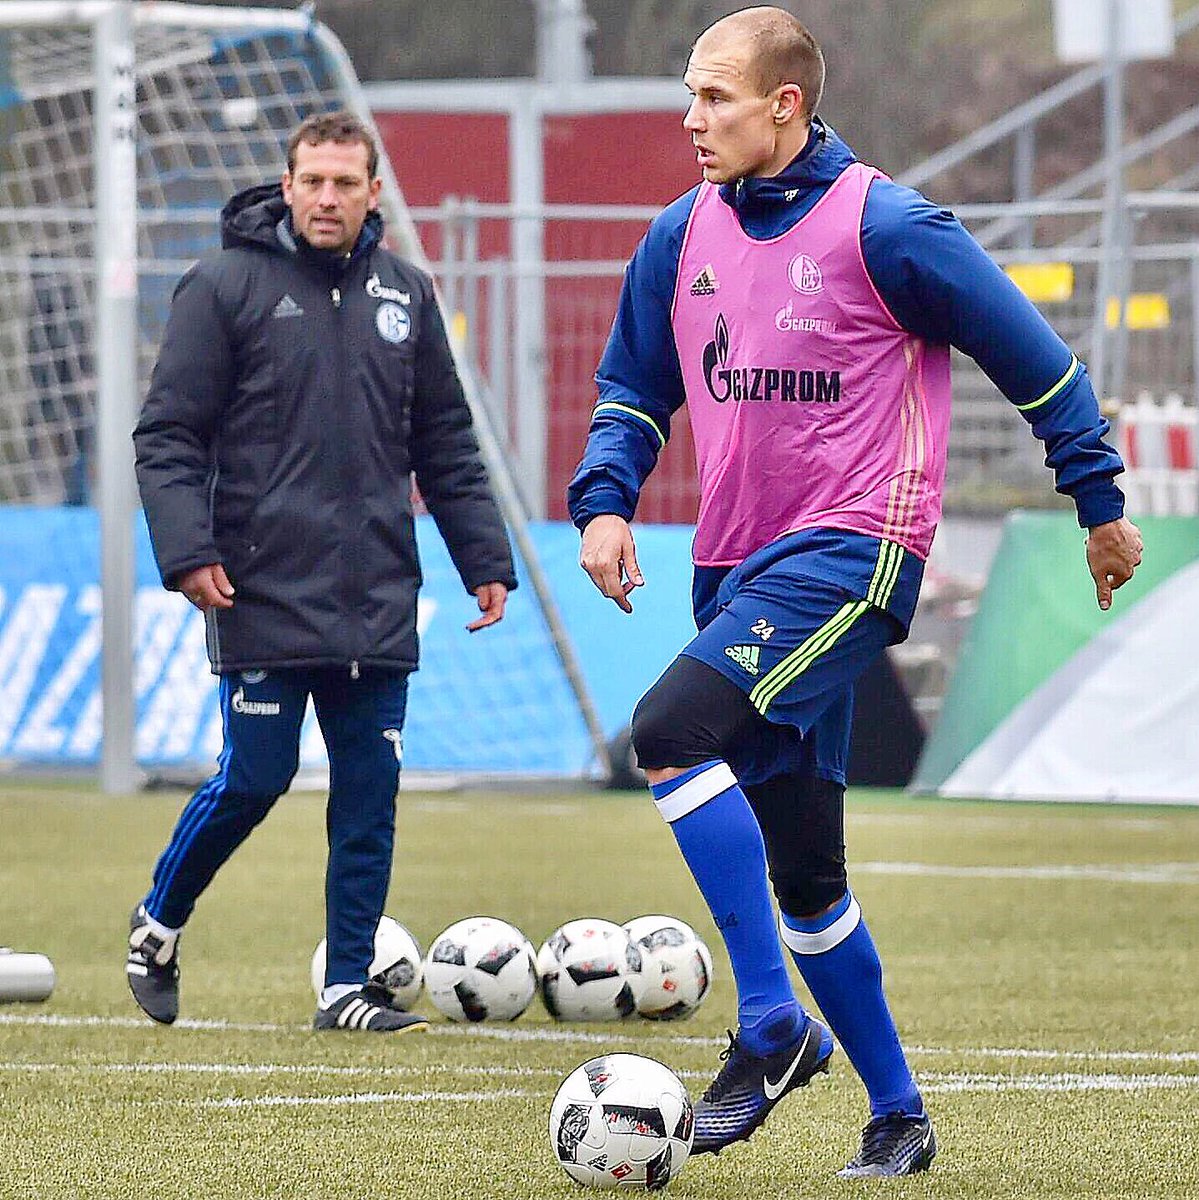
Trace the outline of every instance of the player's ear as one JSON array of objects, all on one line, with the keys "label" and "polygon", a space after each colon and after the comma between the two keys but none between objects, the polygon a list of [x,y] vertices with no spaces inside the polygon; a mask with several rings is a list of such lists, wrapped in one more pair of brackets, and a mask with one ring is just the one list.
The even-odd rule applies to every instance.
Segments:
[{"label": "player's ear", "polygon": [[286,203],[290,206],[292,202],[292,178],[289,171],[284,171],[281,181],[283,196]]},{"label": "player's ear", "polygon": [[802,112],[802,91],[797,84],[783,84],[776,91],[772,105],[772,114],[774,122],[778,125],[782,125],[795,118]]},{"label": "player's ear", "polygon": [[380,195],[382,182],[381,177],[377,177],[371,181],[369,190],[368,209],[370,211],[376,210],[379,206]]}]

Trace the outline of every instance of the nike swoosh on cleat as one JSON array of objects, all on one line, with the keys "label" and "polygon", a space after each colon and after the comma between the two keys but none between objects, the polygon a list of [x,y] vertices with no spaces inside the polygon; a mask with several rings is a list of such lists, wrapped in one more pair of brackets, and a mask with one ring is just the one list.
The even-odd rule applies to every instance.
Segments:
[{"label": "nike swoosh on cleat", "polygon": [[812,1033],[811,1024],[809,1026],[795,1056],[777,1083],[773,1083],[767,1078],[763,1078],[763,1090],[767,1098],[772,1101],[776,1100],[783,1092],[799,1064]]}]

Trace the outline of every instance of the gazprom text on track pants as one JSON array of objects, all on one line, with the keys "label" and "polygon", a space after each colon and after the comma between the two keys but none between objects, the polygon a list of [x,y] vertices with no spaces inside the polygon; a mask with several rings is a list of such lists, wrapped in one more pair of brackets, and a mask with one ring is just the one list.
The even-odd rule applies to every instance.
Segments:
[{"label": "gazprom text on track pants", "polygon": [[170,841],[154,867],[152,887],[144,902],[148,914],[165,925],[180,928],[191,914],[196,901],[215,874],[286,790],[298,768],[300,729],[310,694],[330,759],[330,789],[326,820],[329,848],[326,879],[327,983],[364,983],[373,953],[374,930],[383,911],[389,884],[394,840],[395,804],[400,768],[400,735],[405,715],[408,673],[364,668],[358,680],[342,667],[235,672],[222,676],[218,685],[225,737],[216,773],[195,792],[181,814]]}]

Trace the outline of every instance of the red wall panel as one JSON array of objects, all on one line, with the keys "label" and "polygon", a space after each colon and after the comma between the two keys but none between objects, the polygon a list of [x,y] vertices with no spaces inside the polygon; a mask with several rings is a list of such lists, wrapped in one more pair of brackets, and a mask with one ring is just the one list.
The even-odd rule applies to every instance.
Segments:
[{"label": "red wall panel", "polygon": [[[680,126],[686,99],[681,88],[679,112],[633,112],[547,117],[544,123],[544,196],[549,204],[623,204],[663,206],[693,186],[699,178],[689,140]],[[546,284],[547,418],[547,514],[552,518],[565,518],[564,490],[582,450],[595,397],[594,372],[608,335],[621,283],[616,276],[549,278]],[[448,194],[502,204],[511,201],[507,117],[501,114],[443,114],[382,112],[374,115],[398,179],[410,206],[437,206]],[[638,518],[645,521],[692,522],[696,512],[693,449],[685,413],[674,420],[671,441],[642,498]],[[627,261],[645,230],[646,221],[553,221],[545,225],[545,254],[549,261]],[[480,254],[484,259],[509,255],[508,229],[501,221],[483,221],[480,227]],[[443,255],[439,225],[422,222],[421,232],[427,254],[436,262]],[[490,330],[482,330],[481,343],[489,341]]]},{"label": "red wall panel", "polygon": [[[664,205],[692,187],[698,176],[688,137],[680,127],[686,95],[681,88],[679,112],[634,112],[548,117],[545,122],[545,196],[548,203]],[[609,331],[619,291],[617,278],[550,281],[547,299],[547,340],[551,404],[547,454],[548,506],[551,517],[565,517],[563,489],[574,470],[583,447],[596,394],[593,375]],[[680,413],[673,422],[671,440],[643,493],[638,512],[639,520],[690,523],[696,514],[693,447],[685,414]],[[552,260],[583,257],[604,260],[628,260],[644,232],[646,222],[552,223],[546,229],[546,255]]]}]

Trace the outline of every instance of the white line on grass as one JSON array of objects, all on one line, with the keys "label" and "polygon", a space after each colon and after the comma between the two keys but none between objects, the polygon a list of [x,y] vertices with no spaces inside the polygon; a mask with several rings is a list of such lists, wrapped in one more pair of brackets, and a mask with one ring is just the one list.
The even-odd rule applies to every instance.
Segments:
[{"label": "white line on grass", "polygon": [[[519,1029],[510,1026],[462,1025],[433,1025],[428,1031],[428,1035],[517,1042],[567,1043],[611,1046],[624,1038],[648,1049],[657,1046],[725,1046],[728,1038],[688,1035],[647,1034],[643,1036],[613,1032],[595,1032],[578,1029],[533,1028]],[[1199,1051],[1156,1052],[1128,1050],[1072,1050],[1008,1047],[945,1047],[911,1046],[906,1048],[908,1054],[974,1057],[1021,1058],[1078,1061],[1133,1061],[1175,1063],[1199,1062]],[[0,1025],[84,1028],[152,1028],[147,1021],[134,1018],[62,1015],[38,1013],[24,1014],[0,1013]],[[173,1029],[230,1032],[312,1032],[307,1024],[247,1024],[214,1020],[183,1020],[174,1023]]]},{"label": "white line on grass", "polygon": [[925,1093],[1033,1091],[1041,1092],[1118,1091],[1140,1091],[1170,1089],[1199,1089],[1199,1075],[1159,1074],[1139,1075],[1062,1073],[1017,1075],[930,1072],[917,1074],[921,1090]]},{"label": "white line on grass", "polygon": [[324,1064],[272,1064],[169,1062],[139,1063],[17,1062],[0,1062],[0,1073],[62,1073],[160,1075],[187,1074],[249,1077],[283,1075],[312,1075],[332,1077],[405,1077],[437,1074],[515,1077],[557,1076],[562,1073],[552,1068],[508,1067],[465,1065],[461,1067],[443,1064],[432,1064],[426,1067],[404,1066],[347,1067]]},{"label": "white line on grass", "polygon": [[[556,1068],[507,1067],[435,1064],[424,1066],[337,1067],[323,1064],[168,1063],[91,1063],[28,1062],[0,1062],[0,1074],[87,1074],[110,1075],[201,1075],[242,1077],[289,1076],[310,1076],[352,1078],[405,1077],[434,1075],[479,1076],[532,1079],[538,1077],[562,1078],[563,1072]],[[685,1079],[707,1079],[712,1071],[676,1070],[676,1074]]]},{"label": "white line on grass", "polygon": [[1083,865],[969,866],[893,861],[875,861],[855,864],[851,872],[870,874],[967,878],[1077,880],[1131,883],[1171,884],[1199,884],[1199,863],[1189,862],[1146,864]]},{"label": "white line on grass", "polygon": [[[46,1026],[150,1029],[154,1027],[149,1020],[129,1017],[71,1016],[41,1013],[25,1015],[0,1013],[0,1025],[42,1025]],[[181,1019],[171,1027],[175,1029],[228,1032],[280,1032],[311,1027],[269,1023],[241,1023],[215,1020]]]},{"label": "white line on grass", "polygon": [[271,1096],[255,1098],[231,1098],[198,1102],[200,1107],[223,1109],[240,1109],[256,1107],[301,1106],[318,1106],[402,1102],[410,1103],[457,1102],[474,1102],[528,1097],[528,1093],[511,1088],[492,1091],[394,1093],[363,1093],[335,1096]]},{"label": "white line on grass", "polygon": [[[105,1064],[0,1062],[0,1074],[203,1075],[230,1077],[297,1076],[378,1078],[447,1075],[533,1078],[542,1077],[560,1078],[561,1071],[554,1068],[455,1066],[437,1064],[426,1067],[337,1067],[324,1064],[164,1063],[113,1063]],[[922,1090],[929,1093],[992,1092],[1071,1092],[1199,1089],[1199,1074],[1132,1074],[1064,1072],[1014,1075],[998,1073],[920,1071],[916,1073]],[[371,1092],[329,1097],[275,1096],[256,1098],[234,1097],[183,1103],[225,1109],[265,1106],[403,1102],[454,1102],[512,1097],[529,1098],[547,1093],[503,1088],[479,1091]],[[678,1071],[683,1079],[707,1078],[709,1071]]]},{"label": "white line on grass", "polygon": [[[997,1074],[939,1073],[918,1074],[921,1090],[926,1093],[1003,1092],[1030,1092],[1063,1093],[1103,1091],[1139,1092],[1155,1090],[1199,1089],[1199,1075],[1137,1075],[1060,1073],[1008,1076]],[[305,1105],[329,1105],[363,1103],[465,1101],[536,1097],[549,1094],[511,1089],[497,1089],[493,1091],[461,1092],[375,1092],[326,1097],[274,1096],[255,1098],[231,1098],[195,1102],[200,1108],[239,1109],[258,1106]]]},{"label": "white line on grass", "polygon": [[912,1046],[904,1048],[909,1055],[1015,1058],[1046,1060],[1113,1062],[1127,1061],[1132,1062],[1189,1063],[1199,1062],[1199,1051],[1156,1052],[1119,1050],[1113,1051],[1074,1051],[1046,1049],[989,1047],[936,1047]]}]

